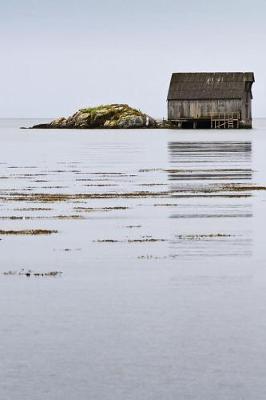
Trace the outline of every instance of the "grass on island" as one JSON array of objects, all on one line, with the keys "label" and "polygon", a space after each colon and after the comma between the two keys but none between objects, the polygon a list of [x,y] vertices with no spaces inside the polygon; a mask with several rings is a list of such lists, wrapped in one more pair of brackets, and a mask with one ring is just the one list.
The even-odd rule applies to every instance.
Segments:
[{"label": "grass on island", "polygon": [[129,107],[127,104],[108,104],[106,105],[101,105],[94,107],[89,107],[80,109],[80,112],[85,113],[92,114],[105,114],[110,113],[110,112],[118,115],[124,113],[128,115],[130,114],[133,115],[137,115],[142,116],[143,114],[141,111],[134,108]]}]

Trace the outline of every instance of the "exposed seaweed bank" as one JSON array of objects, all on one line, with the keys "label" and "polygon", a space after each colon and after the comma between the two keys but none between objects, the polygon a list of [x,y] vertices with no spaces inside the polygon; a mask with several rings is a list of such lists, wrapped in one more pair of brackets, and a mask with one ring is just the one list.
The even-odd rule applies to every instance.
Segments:
[{"label": "exposed seaweed bank", "polygon": [[55,277],[60,276],[64,273],[60,271],[38,272],[35,272],[31,270],[25,270],[23,267],[20,271],[12,270],[6,271],[1,273],[1,275],[8,276],[16,276],[35,277]]},{"label": "exposed seaweed bank", "polygon": [[161,128],[167,128],[167,122],[157,121],[149,115],[142,112],[125,104],[111,104],[109,105],[101,105],[97,107],[87,108],[81,109],[71,116],[66,118],[64,117],[56,119],[49,123],[35,125],[31,128],[38,129],[130,129]]},{"label": "exposed seaweed bank", "polygon": [[58,233],[58,231],[56,230],[38,229],[33,229],[15,230],[2,230],[1,228],[0,233],[0,235],[40,235],[49,235],[54,233]]}]

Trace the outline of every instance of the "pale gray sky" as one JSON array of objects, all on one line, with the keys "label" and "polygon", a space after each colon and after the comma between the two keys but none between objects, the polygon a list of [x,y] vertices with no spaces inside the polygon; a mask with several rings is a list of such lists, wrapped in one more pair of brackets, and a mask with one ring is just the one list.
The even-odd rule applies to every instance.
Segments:
[{"label": "pale gray sky", "polygon": [[266,59],[265,54],[266,28],[265,20],[266,12],[266,0],[248,0],[189,0],[185,1],[173,0],[101,0],[0,0],[0,46],[1,52],[0,75],[0,117],[51,117],[71,114],[80,107],[115,102],[127,103],[157,117],[166,116],[166,99],[169,81],[172,72],[198,71],[255,71],[255,77],[253,110],[255,116],[266,116]]}]

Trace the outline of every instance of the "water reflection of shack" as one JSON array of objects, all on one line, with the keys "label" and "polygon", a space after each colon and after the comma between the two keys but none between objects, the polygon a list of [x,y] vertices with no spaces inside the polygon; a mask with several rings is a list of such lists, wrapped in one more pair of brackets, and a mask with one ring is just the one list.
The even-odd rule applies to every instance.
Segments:
[{"label": "water reflection of shack", "polygon": [[173,73],[171,80],[167,99],[168,103],[168,119],[174,125],[179,128],[252,128],[252,114],[251,110],[252,92],[252,85],[255,80],[253,72],[235,72],[233,73]]},{"label": "water reflection of shack", "polygon": [[246,257],[252,254],[252,239],[250,227],[250,220],[253,216],[252,201],[252,193],[246,190],[252,183],[252,170],[251,166],[252,145],[250,141],[183,141],[168,142],[169,163],[168,176],[170,190],[173,203],[169,218],[179,222],[174,225],[174,232],[171,251],[173,257],[186,256],[208,257],[213,256],[241,256]]}]

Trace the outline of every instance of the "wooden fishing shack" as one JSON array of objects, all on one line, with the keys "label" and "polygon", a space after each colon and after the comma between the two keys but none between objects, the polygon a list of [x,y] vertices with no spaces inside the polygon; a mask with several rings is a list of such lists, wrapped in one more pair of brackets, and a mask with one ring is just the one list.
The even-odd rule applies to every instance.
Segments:
[{"label": "wooden fishing shack", "polygon": [[167,98],[168,106],[168,119],[174,127],[181,128],[252,128],[252,86],[255,80],[254,73],[250,72],[205,73],[202,72],[198,73],[173,73],[170,84]]}]

